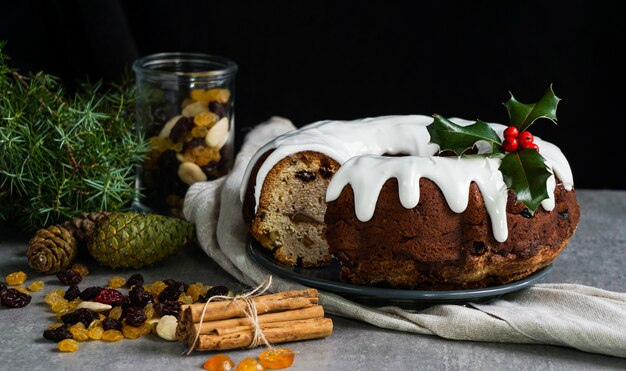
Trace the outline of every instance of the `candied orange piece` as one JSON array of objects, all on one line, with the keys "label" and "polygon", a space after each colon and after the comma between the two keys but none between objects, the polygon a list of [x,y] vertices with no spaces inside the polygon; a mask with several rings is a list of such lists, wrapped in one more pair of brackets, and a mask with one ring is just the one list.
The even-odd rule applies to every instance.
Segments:
[{"label": "candied orange piece", "polygon": [[260,363],[267,369],[281,369],[290,367],[294,361],[294,353],[291,349],[287,348],[271,348],[262,352],[259,356]]},{"label": "candied orange piece", "polygon": [[17,286],[19,287],[15,287],[16,290],[24,294],[30,295],[30,292],[25,288],[21,286]]},{"label": "candied orange piece", "polygon": [[203,369],[211,371],[227,371],[231,370],[235,367],[234,363],[227,355],[223,354],[218,354],[214,356],[207,359],[203,365]]},{"label": "candied orange piece", "polygon": [[17,286],[22,284],[26,281],[27,277],[27,275],[23,272],[21,271],[17,271],[19,272],[15,272],[8,274],[5,278],[6,284],[10,286]]},{"label": "candied orange piece", "polygon": [[253,358],[243,358],[237,366],[235,370],[236,371],[264,371],[266,370],[264,366],[255,359]]}]

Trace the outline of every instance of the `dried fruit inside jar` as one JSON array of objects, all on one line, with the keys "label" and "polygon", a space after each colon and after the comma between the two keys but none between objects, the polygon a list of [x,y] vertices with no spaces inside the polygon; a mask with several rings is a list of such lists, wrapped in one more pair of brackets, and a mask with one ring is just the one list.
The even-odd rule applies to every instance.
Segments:
[{"label": "dried fruit inside jar", "polygon": [[[197,182],[216,179],[226,174],[232,165],[234,153],[232,135],[232,95],[230,89],[220,88],[192,88],[183,100],[180,112],[158,106],[151,109],[154,125],[149,138],[152,148],[144,162],[142,179],[146,198],[143,202],[150,208],[162,213],[181,216],[184,197],[188,187]],[[163,112],[170,112],[171,116],[164,118]]]}]

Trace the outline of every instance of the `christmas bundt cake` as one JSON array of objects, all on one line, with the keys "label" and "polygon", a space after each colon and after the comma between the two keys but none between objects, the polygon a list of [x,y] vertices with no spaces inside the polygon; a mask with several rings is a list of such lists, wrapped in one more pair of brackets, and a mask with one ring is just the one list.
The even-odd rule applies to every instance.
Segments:
[{"label": "christmas bundt cake", "polygon": [[264,146],[254,155],[245,173],[242,185],[243,214],[252,235],[261,245],[273,251],[275,259],[285,264],[313,267],[329,264],[333,255],[342,264],[341,281],[357,284],[440,290],[484,287],[518,280],[550,264],[565,246],[576,229],[579,213],[569,164],[559,148],[530,134],[527,129],[540,117],[555,121],[558,99],[550,88],[539,102],[524,105],[512,97],[506,104],[511,122],[510,126],[418,115],[381,117],[352,121],[322,121],[282,135]]}]

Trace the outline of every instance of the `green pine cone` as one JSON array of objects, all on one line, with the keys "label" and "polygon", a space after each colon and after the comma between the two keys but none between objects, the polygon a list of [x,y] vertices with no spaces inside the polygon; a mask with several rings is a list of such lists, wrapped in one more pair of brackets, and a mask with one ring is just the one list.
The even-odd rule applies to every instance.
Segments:
[{"label": "green pine cone", "polygon": [[88,244],[88,249],[92,257],[102,265],[114,268],[139,268],[159,262],[177,251],[191,241],[194,229],[192,224],[180,219],[152,214],[129,213],[113,213],[107,217],[103,218],[97,223],[93,237]]}]

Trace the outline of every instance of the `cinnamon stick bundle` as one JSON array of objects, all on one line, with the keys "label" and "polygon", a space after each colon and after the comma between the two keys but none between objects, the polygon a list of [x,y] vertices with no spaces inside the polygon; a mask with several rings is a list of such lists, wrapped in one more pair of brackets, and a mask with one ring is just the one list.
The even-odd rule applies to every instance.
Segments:
[{"label": "cinnamon stick bundle", "polygon": [[[251,298],[258,314],[256,322],[265,337],[269,342],[276,343],[317,338],[329,336],[332,332],[332,320],[325,318],[323,309],[318,303],[317,290],[313,289],[294,290]],[[242,300],[231,301],[213,302],[206,304],[195,304],[183,306],[176,333],[178,340],[187,340],[189,346],[199,350],[224,350],[252,346],[255,330],[255,326],[252,320],[246,316],[247,304]]]}]

